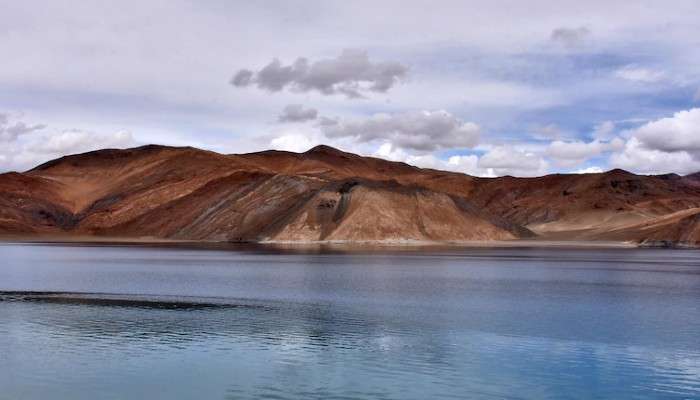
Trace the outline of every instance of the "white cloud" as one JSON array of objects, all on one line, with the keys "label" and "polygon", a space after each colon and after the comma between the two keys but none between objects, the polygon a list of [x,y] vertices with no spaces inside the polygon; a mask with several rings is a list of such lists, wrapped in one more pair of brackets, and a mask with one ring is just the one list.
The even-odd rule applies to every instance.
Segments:
[{"label": "white cloud", "polygon": [[453,149],[457,147],[474,147],[477,143],[478,127],[474,124],[462,122],[445,111],[430,112],[423,111],[414,113],[389,115],[379,114],[369,118],[348,121],[321,117],[316,130],[304,130],[284,128],[271,136],[270,145],[274,149],[298,152],[303,152],[316,145],[326,144],[359,154],[372,156],[394,161],[404,162],[417,167],[459,172],[475,176],[488,177],[507,175],[524,177],[531,176],[540,176],[548,173],[549,164],[541,155],[541,150],[537,147],[530,149],[513,146],[485,146],[486,153],[481,156],[475,154],[453,155],[446,159],[439,157],[439,151],[443,149]]},{"label": "white cloud", "polygon": [[393,161],[401,161],[418,167],[457,172],[479,177],[493,177],[503,175],[524,176],[539,176],[547,173],[547,163],[540,157],[532,153],[510,147],[495,147],[481,157],[474,154],[450,156],[447,160],[439,158],[432,154],[413,155],[399,148],[395,148],[388,142],[381,145],[372,155]]},{"label": "white cloud", "polygon": [[[607,165],[593,165],[573,171],[577,173],[602,173],[603,167],[620,168],[639,173],[653,174],[674,172],[684,174],[700,171],[700,108],[677,112],[671,117],[649,122],[635,129],[621,132],[623,138],[614,136],[615,124],[607,121],[595,126],[594,136],[612,138],[607,140],[597,139],[587,142],[580,140],[567,141],[554,140],[547,146],[516,144],[494,146],[483,145],[478,149],[487,151],[481,156],[473,154],[457,155],[444,159],[437,156],[439,150],[456,148],[455,135],[450,133],[466,123],[459,122],[450,114],[443,111],[435,115],[431,112],[392,115],[380,114],[369,118],[349,121],[322,118],[324,122],[319,124],[313,134],[303,131],[281,133],[273,142],[273,147],[296,151],[303,151],[317,144],[328,143],[356,153],[372,155],[390,160],[401,161],[421,167],[455,171],[477,176],[540,176],[550,172],[550,162],[560,167],[572,168],[593,158],[608,155]],[[467,135],[468,140],[462,144],[477,145],[476,139]],[[430,135],[425,132],[443,132]],[[431,120],[434,116],[440,123]],[[443,128],[434,129],[435,125]]]},{"label": "white cloud", "polygon": [[696,152],[700,151],[700,108],[694,108],[689,110],[677,112],[672,117],[664,118],[650,122],[630,132],[629,135],[635,138],[647,148],[668,152],[683,151]]},{"label": "white cloud", "polygon": [[619,153],[612,155],[610,159],[611,165],[636,172],[647,173],[668,173],[673,172],[684,174],[700,171],[700,108],[693,109],[677,112],[671,117],[664,118],[649,122],[635,129],[624,132],[628,139],[623,150]]},{"label": "white cloud", "polygon": [[436,157],[432,154],[421,154],[419,155],[411,154],[400,148],[395,148],[389,141],[381,145],[376,151],[371,154],[372,156],[394,161],[400,161],[422,168],[427,168],[443,170],[452,170],[447,167],[446,162]]},{"label": "white cloud", "polygon": [[304,122],[316,119],[318,116],[318,111],[313,108],[305,108],[300,104],[291,104],[286,106],[283,110],[282,114],[278,118],[278,122],[286,123],[289,122]]},{"label": "white cloud", "polygon": [[301,134],[288,134],[272,139],[270,142],[271,149],[295,152],[303,152],[311,148],[320,143],[305,135]]},{"label": "white cloud", "polygon": [[395,149],[390,142],[386,142],[379,146],[379,148],[372,154],[373,156],[393,161],[405,161],[408,156],[406,152],[400,149]]},{"label": "white cloud", "polygon": [[121,131],[111,134],[100,134],[79,130],[66,130],[53,133],[44,131],[44,125],[28,125],[23,122],[18,122],[8,125],[7,118],[0,118],[0,123],[15,129],[3,138],[9,138],[0,149],[0,170],[22,170],[30,168],[46,161],[66,155],[107,148],[121,148],[132,147],[138,144],[129,132]]},{"label": "white cloud", "polygon": [[31,140],[33,134],[40,131],[46,127],[42,124],[28,124],[23,121],[15,121],[16,118],[8,113],[0,113],[0,172],[7,170],[14,170],[19,169],[15,160],[21,156],[23,145],[27,140]]},{"label": "white cloud", "polygon": [[449,157],[447,164],[445,169],[457,172],[461,172],[469,175],[487,177],[494,177],[494,171],[492,170],[486,169],[479,167],[479,157],[475,155],[458,155]]},{"label": "white cloud", "polygon": [[311,63],[305,58],[298,58],[293,64],[285,66],[279,59],[275,59],[257,72],[246,69],[239,70],[230,81],[232,85],[238,87],[244,87],[254,84],[259,88],[272,92],[278,92],[287,88],[294,92],[303,92],[316,91],[325,95],[342,94],[349,98],[356,98],[363,97],[363,93],[370,92],[386,93],[392,86],[406,78],[408,71],[407,67],[397,62],[371,62],[365,51],[345,49],[338,58],[321,60]]},{"label": "white cloud", "polygon": [[675,172],[681,174],[687,174],[700,171],[700,161],[695,158],[688,151],[681,151],[667,152],[655,149],[650,149],[647,147],[636,138],[632,137],[627,142],[625,147],[622,152],[611,155],[610,160],[611,166],[628,170],[638,173],[655,174],[662,174]]},{"label": "white cloud", "polygon": [[664,72],[648,68],[640,67],[633,64],[632,65],[628,65],[616,70],[614,74],[616,77],[630,81],[645,83],[654,83],[662,80],[667,76]]},{"label": "white cloud", "polygon": [[556,160],[557,164],[564,166],[572,166],[580,164],[591,158],[606,152],[621,150],[624,146],[624,140],[616,138],[608,142],[599,141],[597,139],[591,142],[575,141],[566,142],[562,141],[554,141],[546,148],[546,154],[550,157]]},{"label": "white cloud", "polygon": [[273,126],[272,131],[260,138],[261,144],[259,150],[271,149],[295,152],[304,152],[315,146],[323,144],[339,148],[346,151],[355,152],[360,153],[359,148],[351,144],[338,141],[328,140],[319,130],[303,125],[295,125],[286,124],[282,125]]},{"label": "white cloud", "polygon": [[441,170],[451,170],[446,167],[446,162],[436,157],[432,154],[426,154],[424,155],[409,155],[404,161],[409,164],[422,168],[425,168]]},{"label": "white cloud", "polygon": [[422,111],[397,114],[376,114],[367,118],[348,120],[326,120],[320,127],[325,136],[332,139],[341,138],[350,138],[358,143],[381,142],[389,142],[393,147],[425,153],[447,148],[471,148],[478,143],[480,132],[479,126],[471,122],[465,122],[445,111]]},{"label": "white cloud", "polygon": [[99,134],[78,130],[67,130],[56,134],[45,135],[37,140],[33,141],[27,145],[26,149],[31,152],[43,154],[60,155],[72,154],[107,148],[127,148],[136,144],[130,132],[122,131],[111,134]]},{"label": "white cloud", "polygon": [[546,174],[548,170],[548,163],[541,157],[533,152],[529,152],[509,146],[497,146],[479,158],[477,166],[482,169],[486,169],[493,172],[496,175],[533,176],[538,176]]},{"label": "white cloud", "polygon": [[591,167],[589,167],[573,171],[573,173],[578,174],[595,174],[604,172],[602,168],[595,166]]}]

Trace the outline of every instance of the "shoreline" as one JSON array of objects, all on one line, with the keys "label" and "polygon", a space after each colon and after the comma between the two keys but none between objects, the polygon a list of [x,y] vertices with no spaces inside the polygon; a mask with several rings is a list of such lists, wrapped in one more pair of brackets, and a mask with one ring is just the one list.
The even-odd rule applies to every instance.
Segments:
[{"label": "shoreline", "polygon": [[[129,238],[125,237],[68,236],[43,236],[9,235],[0,237],[0,244],[14,243],[19,244],[46,244],[55,245],[66,244],[85,245],[164,246],[187,247],[212,247],[216,248],[235,247],[286,248],[292,249],[315,248],[319,247],[330,248],[416,248],[524,248],[585,248],[589,249],[630,248],[671,248],[677,246],[668,244],[656,246],[622,241],[553,240],[547,239],[527,239],[480,241],[433,241],[411,240],[363,240],[359,241],[337,240],[305,241],[284,241],[270,240],[242,242],[181,240],[150,237]],[[695,248],[678,244],[678,248]]]},{"label": "shoreline", "polygon": [[48,244],[57,245],[61,244],[90,245],[157,246],[203,248],[224,248],[243,247],[300,249],[307,248],[367,249],[378,248],[394,249],[461,248],[537,248],[610,249],[616,248],[641,249],[649,248],[682,249],[700,249],[699,245],[685,242],[653,241],[640,243],[631,241],[580,240],[576,239],[571,240],[542,237],[533,239],[494,240],[476,241],[443,241],[399,239],[375,240],[343,240],[293,241],[271,240],[233,242],[229,241],[218,241],[171,239],[146,236],[142,237],[122,237],[79,235],[0,235],[0,244],[12,243],[23,244]]},{"label": "shoreline", "polygon": [[293,246],[318,245],[355,246],[405,247],[444,247],[467,248],[506,248],[529,247],[554,248],[574,247],[581,248],[636,248],[641,247],[637,244],[628,242],[605,241],[551,240],[514,239],[514,240],[474,241],[429,241],[407,240],[374,240],[352,241],[339,240],[317,241],[262,241],[257,243],[264,245]]}]

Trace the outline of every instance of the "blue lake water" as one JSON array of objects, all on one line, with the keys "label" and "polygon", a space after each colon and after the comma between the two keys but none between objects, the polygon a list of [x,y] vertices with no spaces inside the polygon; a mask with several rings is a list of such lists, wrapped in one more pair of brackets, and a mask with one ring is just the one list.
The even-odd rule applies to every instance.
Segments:
[{"label": "blue lake water", "polygon": [[625,249],[452,249],[357,251],[330,249],[299,251],[260,248],[200,249],[150,247],[1,244],[0,255],[0,399],[134,399],[139,398],[222,399],[700,399],[700,251]]}]

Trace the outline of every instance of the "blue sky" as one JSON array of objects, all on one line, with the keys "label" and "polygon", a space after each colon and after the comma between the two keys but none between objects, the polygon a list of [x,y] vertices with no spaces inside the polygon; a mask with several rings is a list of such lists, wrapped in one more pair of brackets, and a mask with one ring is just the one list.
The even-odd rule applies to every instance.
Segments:
[{"label": "blue sky", "polygon": [[[483,176],[511,175],[524,176],[621,168],[641,173],[690,173],[700,170],[700,6],[696,1],[525,1],[394,1],[350,2],[328,1],[243,2],[223,1],[83,1],[21,2],[0,0],[0,50],[4,56],[0,76],[0,170],[23,170],[54,157],[106,147],[129,147],[147,143],[196,146],[230,154],[274,148],[301,152],[321,142],[357,153]],[[243,70],[243,80],[232,81]]]}]

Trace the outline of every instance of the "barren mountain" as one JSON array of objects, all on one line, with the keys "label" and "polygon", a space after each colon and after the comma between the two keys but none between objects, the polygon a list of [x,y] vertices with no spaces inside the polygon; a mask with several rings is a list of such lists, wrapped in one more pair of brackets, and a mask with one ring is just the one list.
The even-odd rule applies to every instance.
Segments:
[{"label": "barren mountain", "polygon": [[92,236],[220,241],[481,241],[532,238],[615,240],[657,244],[675,243],[700,244],[700,178],[696,175],[638,176],[618,169],[603,174],[553,175],[537,178],[477,178],[457,173],[417,168],[406,164],[350,154],[322,145],[303,153],[271,151],[237,155],[226,155],[195,149],[151,145],[127,150],[102,150],[55,159],[24,173],[0,174],[0,234],[18,236]]}]

